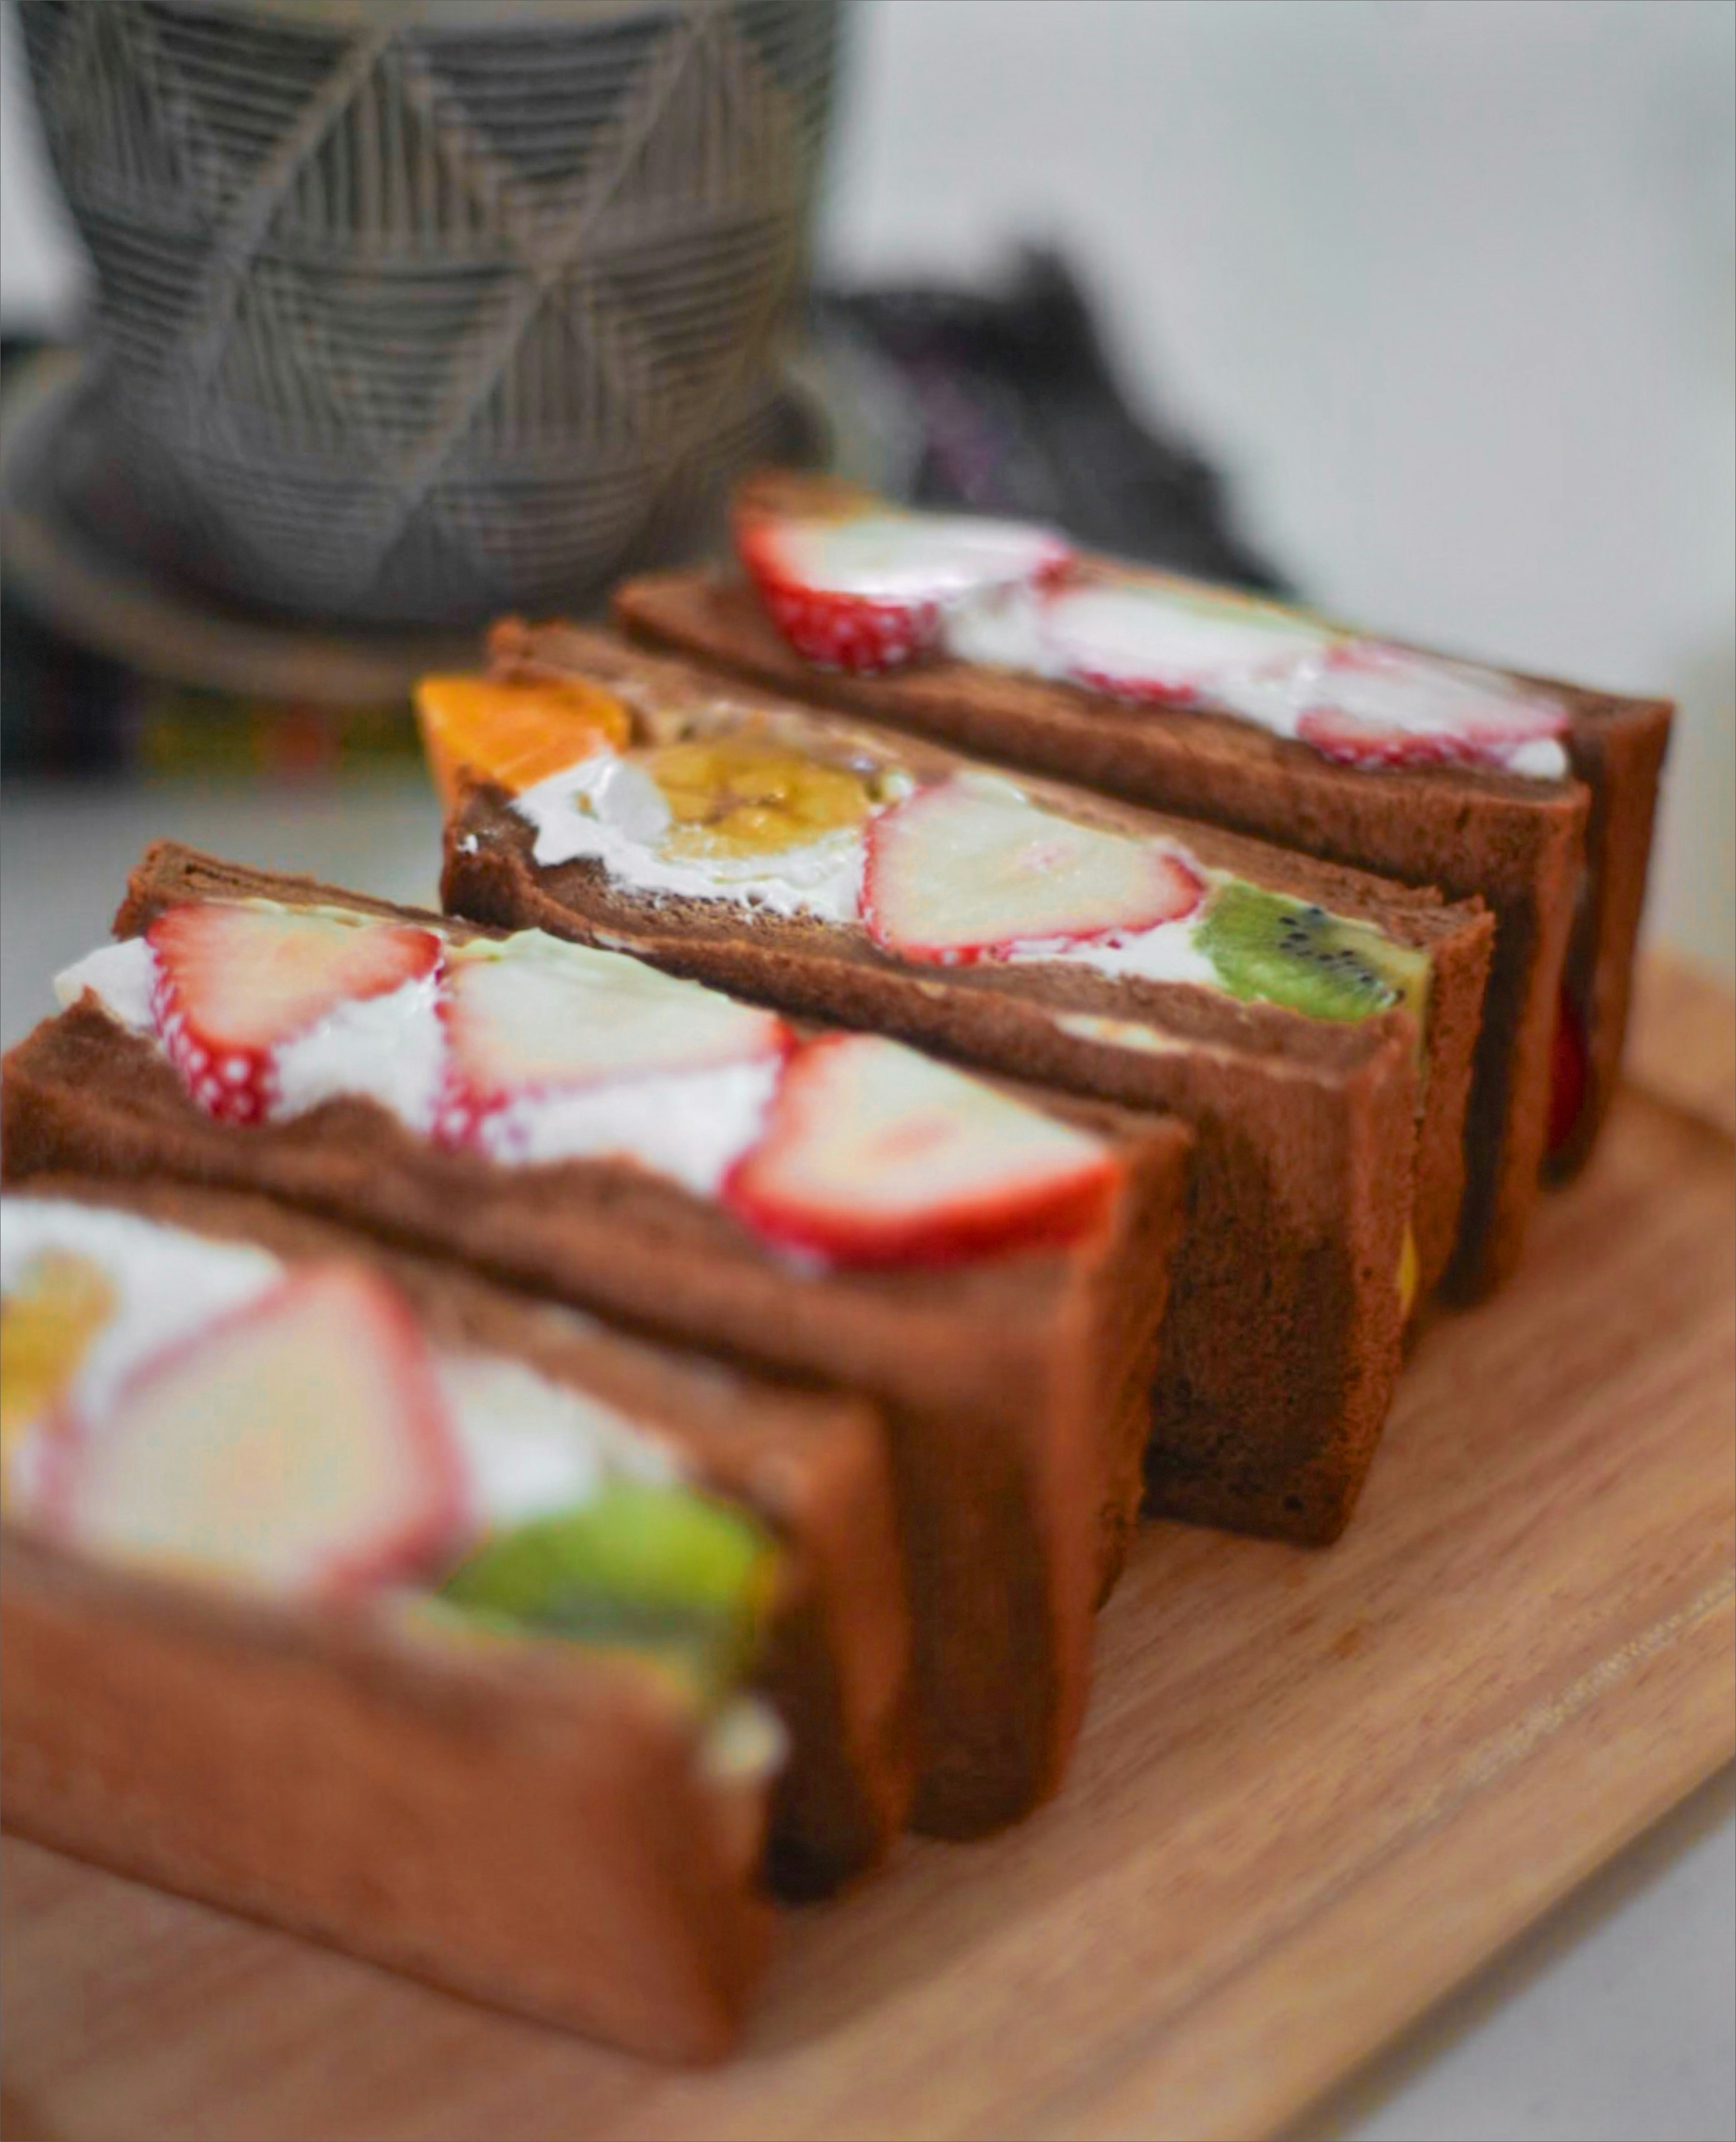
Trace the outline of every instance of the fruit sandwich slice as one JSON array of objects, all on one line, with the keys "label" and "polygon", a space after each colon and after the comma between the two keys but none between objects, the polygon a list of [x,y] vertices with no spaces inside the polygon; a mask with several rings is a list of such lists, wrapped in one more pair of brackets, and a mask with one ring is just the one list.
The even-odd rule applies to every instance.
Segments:
[{"label": "fruit sandwich slice", "polygon": [[[175,1281],[136,1270],[140,1244],[160,1237],[170,1266],[180,1236],[251,1243],[264,1254],[229,1258],[241,1271],[364,1257],[400,1296],[440,1367],[445,1412],[455,1418],[466,1462],[460,1537],[489,1548],[465,1575],[471,1610],[506,1609],[482,1579],[490,1567],[509,1583],[544,1570],[555,1589],[519,1613],[524,1628],[643,1654],[712,1705],[711,1680],[735,1671],[733,1621],[708,1602],[707,1511],[727,1504],[722,1548],[744,1524],[775,1543],[780,1574],[747,1676],[782,1719],[789,1750],[775,1778],[765,1874],[777,1893],[792,1899],[823,1893],[876,1863],[905,1822],[914,1779],[909,1623],[884,1438],[871,1407],[835,1395],[805,1394],[608,1330],[593,1319],[495,1287],[452,1265],[418,1257],[259,1198],[174,1184],[38,1177],[32,1199],[68,1197],[141,1218],[124,1243],[141,1315],[121,1334],[176,1322]],[[50,1286],[7,1297],[32,1311],[8,1332],[0,1493],[5,1490],[13,1450],[42,1413],[42,1375],[76,1360],[62,1329],[72,1310],[121,1300],[110,1281],[68,1296],[55,1256],[37,1261]],[[192,1252],[191,1313],[200,1310],[198,1257]],[[9,1270],[22,1256],[17,1234],[3,1252]]]},{"label": "fruit sandwich slice", "polygon": [[67,1170],[249,1189],[525,1290],[792,1381],[865,1394],[881,1417],[911,1620],[916,1821],[944,1834],[975,1834],[1017,1817],[1058,1784],[1085,1699],[1092,1611],[1136,1513],[1146,1397],[1157,1355],[1167,1256],[1182,1217],[1190,1135],[1179,1124],[972,1078],[880,1037],[816,1034],[637,961],[526,931],[510,937],[300,881],[267,876],[161,844],[134,872],[111,945],[60,978],[65,1010],[13,1049],[4,1062],[3,1158],[9,1180]]},{"label": "fruit sandwich slice", "polygon": [[743,578],[688,571],[635,579],[617,591],[617,620],[639,638],[942,742],[1462,898],[1483,897],[1498,925],[1471,1104],[1468,1184],[1452,1286],[1467,1298],[1497,1286],[1518,1259],[1540,1167],[1569,1174],[1589,1153],[1618,1078],[1658,787],[1672,712],[1668,701],[1620,698],[1429,656],[1241,594],[1097,559],[1068,556],[1053,538],[1018,553],[1003,524],[901,512],[822,479],[772,474],[746,486],[737,500]]},{"label": "fruit sandwich slice", "polygon": [[[1152,1494],[1159,1512],[1309,1541],[1336,1536],[1363,1481],[1397,1377],[1406,1308],[1434,1283],[1452,1247],[1462,1185],[1464,1111],[1491,927],[1485,912],[1087,794],[991,769],[894,733],[842,723],[577,627],[506,625],[495,635],[501,673],[484,682],[520,733],[545,684],[617,710],[606,742],[594,713],[567,737],[589,755],[518,793],[472,722],[462,745],[488,779],[466,780],[449,821],[444,889],[447,906],[476,919],[621,945],[670,969],[810,1014],[880,1029],[1005,1073],[1186,1118],[1199,1135],[1188,1233],[1179,1251],[1152,1410]],[[452,704],[475,705],[478,684],[431,679],[420,695],[430,742],[450,741]]]},{"label": "fruit sandwich slice", "polygon": [[7,1825],[126,1873],[265,1917],[461,1991],[668,2057],[713,2056],[735,2036],[766,1947],[765,1846],[796,1848],[805,1874],[855,1863],[902,1809],[907,1641],[883,1448],[870,1409],[698,1366],[402,1252],[359,1253],[354,1236],[261,1199],[209,1189],[43,1177],[0,1202],[0,1352],[4,1360],[0,1705]]}]

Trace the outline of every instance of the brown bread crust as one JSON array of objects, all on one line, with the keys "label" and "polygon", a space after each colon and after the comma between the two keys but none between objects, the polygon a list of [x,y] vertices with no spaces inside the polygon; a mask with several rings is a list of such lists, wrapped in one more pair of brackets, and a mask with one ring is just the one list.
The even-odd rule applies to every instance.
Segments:
[{"label": "brown bread crust", "polygon": [[265,1198],[169,1182],[107,1181],[38,1174],[27,1184],[29,1195],[100,1204],[213,1237],[254,1242],[289,1261],[365,1256],[399,1288],[434,1345],[505,1354],[598,1399],[662,1436],[696,1482],[755,1511],[783,1542],[787,1567],[758,1681],[790,1730],[791,1752],[773,1793],[767,1870],[776,1892],[792,1899],[826,1893],[880,1863],[905,1821],[914,1784],[915,1752],[910,1676],[910,1633],[884,1442],[877,1415],[861,1400],[780,1386],[612,1332],[586,1316],[494,1287],[461,1269],[371,1241]]},{"label": "brown bread crust", "polygon": [[993,966],[913,969],[874,952],[863,935],[804,919],[743,926],[712,903],[630,901],[587,862],[541,871],[532,865],[530,830],[496,791],[471,787],[448,829],[443,894],[449,905],[478,920],[628,947],[659,965],[806,1014],[895,1033],[919,1044],[1073,1093],[1095,1093],[1174,1114],[1193,1126],[1199,1140],[1152,1406],[1151,1500],[1156,1512],[1310,1542],[1329,1542],[1349,1519],[1383,1421],[1400,1364],[1402,1321],[1394,1278],[1409,1212],[1415,1141],[1413,1026],[1405,1014],[1348,1027],[1229,1002],[1206,990],[1151,987],[1147,1004],[1174,1044],[1151,1052],[1105,1047],[1057,1026],[1056,1008],[1128,1013],[1127,990],[1073,970],[1045,969],[1043,985],[1006,987]]},{"label": "brown bread crust", "polygon": [[[1161,1323],[1167,1251],[1180,1220],[1189,1139],[1182,1128],[1087,1104],[1044,1104],[1109,1137],[1125,1164],[1125,1190],[1097,1233],[1068,1249],[1009,1256],[944,1271],[832,1271],[801,1276],[723,1209],[624,1163],[587,1161],[516,1169],[436,1149],[371,1103],[338,1099],[285,1124],[236,1132],[203,1115],[155,1045],[121,1029],[87,999],[30,1035],[5,1059],[3,1161],[9,1177],[65,1168],[108,1177],[160,1177],[262,1192],[417,1251],[453,1256],[505,1284],[599,1310],[638,1330],[678,1339],[765,1372],[868,1394],[886,1424],[913,1616],[920,1769],[915,1819],[942,1834],[975,1834],[1019,1816],[1058,1784],[1084,1704],[1091,1607],[1102,1581],[1107,1533],[1102,1507],[1126,1468],[1103,1439],[1127,1417],[1127,1384],[1149,1375]],[[304,880],[271,877],[159,843],[135,871],[116,928],[133,934],[165,907],[192,899],[259,896],[391,914],[463,936],[466,928]],[[1137,1345],[1107,1343],[1132,1325]]]},{"label": "brown bread crust", "polygon": [[734,2044],[768,1943],[770,1912],[754,1893],[763,1794],[720,1789],[699,1771],[695,1734],[639,1673],[566,1646],[455,1648],[367,1616],[317,1616],[149,1580],[72,1556],[8,1528],[0,1569],[0,1778],[8,1829],[150,1882],[277,1923],[473,1997],[560,2023],[658,2058],[712,2061]]},{"label": "brown bread crust", "polygon": [[[1671,703],[1571,692],[1571,750],[1575,774],[1589,787],[1592,803],[1586,837],[1586,862],[1564,970],[1564,992],[1581,1024],[1586,1047],[1586,1093],[1571,1136],[1549,1158],[1550,1179],[1567,1180],[1590,1158],[1619,1080],[1631,998],[1635,956],[1645,898],[1659,789],[1674,710]],[[1560,693],[1567,688],[1537,679]]]},{"label": "brown bread crust", "polygon": [[624,583],[614,597],[616,621],[639,638],[713,661],[772,688],[822,702],[990,758],[1052,772],[1130,801],[1179,812],[1465,900],[1480,896],[1495,912],[1497,931],[1467,1121],[1467,1181],[1449,1286],[1463,1299],[1488,1292],[1509,1274],[1520,1254],[1546,1142],[1553,1029],[1590,800],[1579,782],[1537,782],[1491,772],[1443,768],[1394,768],[1374,776],[1335,765],[1309,748],[1230,718],[1182,707],[1153,713],[1076,688],[946,660],[880,677],[854,677],[815,669],[787,646],[745,585],[713,575],[689,572],[651,575]]}]

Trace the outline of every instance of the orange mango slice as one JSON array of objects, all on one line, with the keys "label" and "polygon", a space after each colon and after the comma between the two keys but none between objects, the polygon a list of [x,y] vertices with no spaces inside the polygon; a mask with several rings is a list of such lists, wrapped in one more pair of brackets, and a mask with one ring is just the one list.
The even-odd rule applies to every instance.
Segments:
[{"label": "orange mango slice", "polygon": [[624,749],[630,739],[631,721],[626,706],[599,687],[577,679],[501,679],[479,674],[433,674],[419,680],[415,704],[425,755],[442,804],[450,810],[456,803],[461,768],[517,795],[600,751]]}]

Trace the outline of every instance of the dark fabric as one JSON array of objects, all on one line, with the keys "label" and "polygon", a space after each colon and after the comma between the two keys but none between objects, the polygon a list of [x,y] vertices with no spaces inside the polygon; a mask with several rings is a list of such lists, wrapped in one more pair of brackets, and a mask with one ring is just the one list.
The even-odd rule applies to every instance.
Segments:
[{"label": "dark fabric", "polygon": [[1238,533],[1220,475],[1186,439],[1132,407],[1115,376],[1089,302],[1069,264],[1053,250],[1028,249],[1000,291],[985,295],[924,286],[832,292],[816,299],[814,315],[847,437],[860,426],[859,442],[895,494],[913,504],[957,506],[1048,521],[1088,547],[1260,590],[1290,592],[1281,576]]}]

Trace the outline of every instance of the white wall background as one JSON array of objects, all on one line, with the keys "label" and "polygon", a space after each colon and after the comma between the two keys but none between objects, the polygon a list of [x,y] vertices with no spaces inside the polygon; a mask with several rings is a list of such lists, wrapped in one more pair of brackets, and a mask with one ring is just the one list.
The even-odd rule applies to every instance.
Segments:
[{"label": "white wall background", "polygon": [[[1666,935],[1729,968],[1736,966],[1736,4],[1726,0],[882,0],[860,8],[824,226],[824,253],[838,272],[986,276],[1020,235],[1062,241],[1102,294],[1129,382],[1183,422],[1228,466],[1252,531],[1319,600],[1391,630],[1617,688],[1673,692],[1684,703],[1652,915]],[[15,27],[7,22],[0,73],[0,308],[7,323],[66,318],[79,283],[17,94]]]}]

